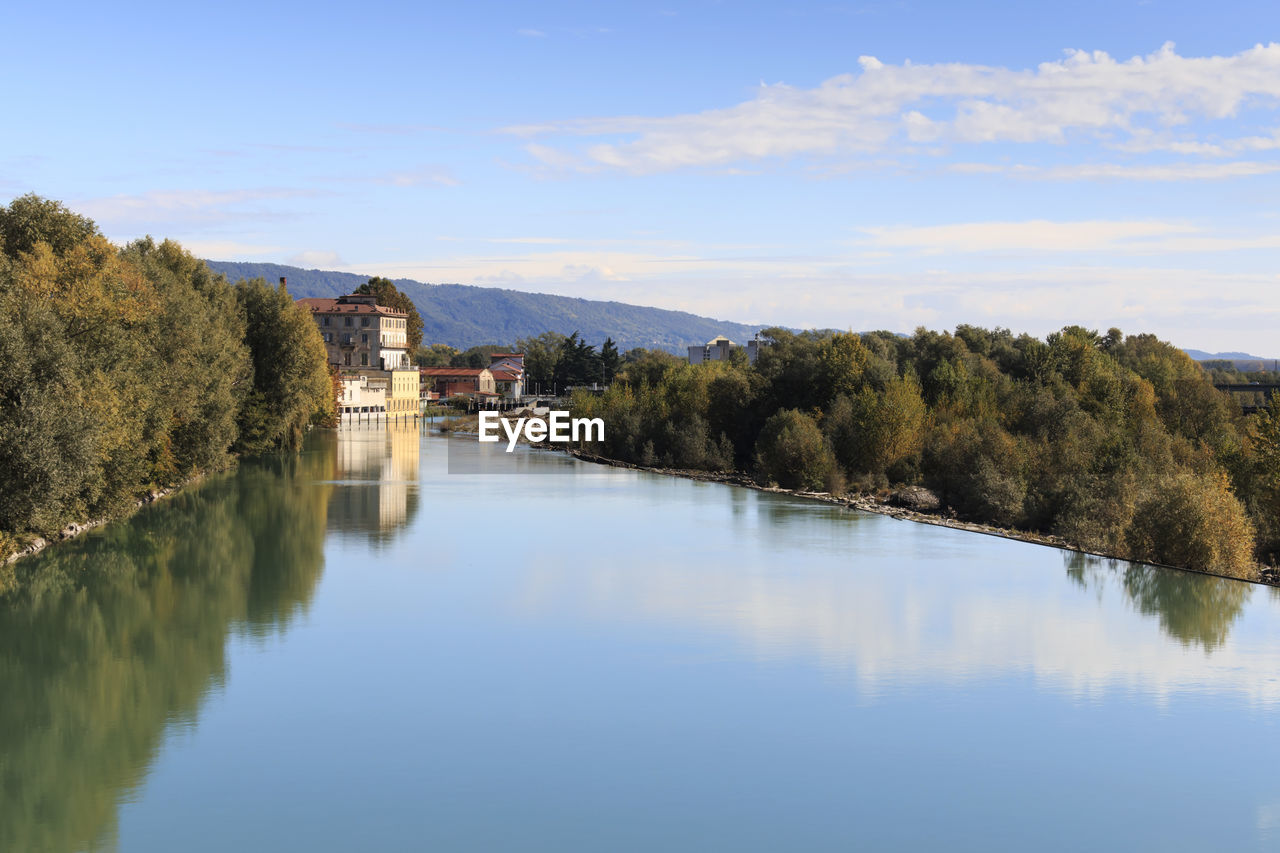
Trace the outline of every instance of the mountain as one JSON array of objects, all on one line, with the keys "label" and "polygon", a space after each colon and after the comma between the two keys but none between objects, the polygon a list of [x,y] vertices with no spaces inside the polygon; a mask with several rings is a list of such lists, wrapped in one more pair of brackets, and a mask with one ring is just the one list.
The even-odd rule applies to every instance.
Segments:
[{"label": "mountain", "polygon": [[1256,356],[1241,352],[1233,352],[1211,353],[1194,349],[1183,349],[1192,359],[1197,361],[1220,360],[1225,360],[1272,361],[1273,359]]},{"label": "mountain", "polygon": [[[635,347],[662,349],[685,355],[687,346],[702,344],[721,334],[743,344],[765,326],[722,321],[683,312],[620,303],[457,284],[426,284],[409,279],[394,279],[396,286],[413,300],[424,321],[424,343],[443,343],[462,349],[481,344],[513,344],[515,340],[553,331],[568,335],[576,330],[585,341],[596,345],[611,336],[622,352]],[[261,277],[272,283],[285,276],[289,293],[296,298],[336,296],[349,293],[368,280],[371,276],[340,272],[315,270],[268,263],[205,261],[211,269],[233,281]]]},{"label": "mountain", "polygon": [[1246,353],[1238,352],[1210,353],[1193,349],[1183,350],[1193,359],[1199,362],[1218,361],[1229,361],[1234,369],[1246,372],[1269,370],[1280,370],[1280,360],[1255,356]]}]

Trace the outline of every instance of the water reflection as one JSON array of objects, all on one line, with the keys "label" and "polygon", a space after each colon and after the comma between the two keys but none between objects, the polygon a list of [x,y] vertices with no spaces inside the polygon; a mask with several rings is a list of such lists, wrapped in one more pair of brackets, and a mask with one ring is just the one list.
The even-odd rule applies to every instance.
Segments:
[{"label": "water reflection", "polygon": [[[618,471],[618,488],[661,495],[641,527],[608,523],[609,505],[578,510],[583,532],[571,551],[535,558],[520,597],[531,614],[590,610],[602,623],[646,623],[648,630],[733,638],[745,655],[772,665],[814,663],[842,681],[851,680],[866,699],[913,684],[972,685],[1029,677],[1045,688],[1095,698],[1113,691],[1137,691],[1163,703],[1176,694],[1230,694],[1267,707],[1280,703],[1280,651],[1270,610],[1263,610],[1246,630],[1244,615],[1253,587],[1245,583],[1146,566],[1098,562],[1056,549],[886,518],[774,495],[678,481],[623,482],[653,476]],[[1064,557],[1079,587],[1064,586],[1060,568]],[[544,514],[564,513],[548,492]]]},{"label": "water reflection", "polygon": [[283,629],[309,602],[323,567],[323,540],[335,461],[331,453],[306,453],[302,457],[245,463],[239,472],[195,487],[122,523],[17,564],[19,585],[0,600],[0,851],[68,851],[114,847],[118,802],[141,783],[169,725],[194,719],[203,697],[225,679],[227,636],[236,631],[260,636]]},{"label": "water reflection", "polygon": [[317,447],[333,454],[336,461],[335,477],[344,487],[335,494],[329,508],[329,527],[337,532],[362,534],[373,544],[385,543],[412,521],[418,510],[419,494],[417,485],[419,470],[420,429],[416,422],[354,423],[316,436]]},{"label": "water reflection", "polygon": [[1208,653],[1225,643],[1232,625],[1239,617],[1254,588],[1250,583],[1101,558],[1078,553],[1064,552],[1067,575],[1083,587],[1100,589],[1118,576],[1121,589],[1142,614],[1156,617],[1165,633],[1187,646],[1198,645]]}]

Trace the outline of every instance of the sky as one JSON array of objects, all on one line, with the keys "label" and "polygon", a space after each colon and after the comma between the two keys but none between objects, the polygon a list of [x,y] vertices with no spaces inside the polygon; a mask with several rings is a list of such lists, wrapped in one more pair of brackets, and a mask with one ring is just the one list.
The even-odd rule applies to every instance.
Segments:
[{"label": "sky", "polygon": [[25,4],[7,9],[1,30],[5,123],[0,138],[0,203],[32,191],[92,217],[106,235],[120,244],[147,234],[177,239],[197,255],[624,301],[761,324],[860,330],[950,329],[965,323],[1044,335],[1067,325],[1154,333],[1183,347],[1280,357],[1280,8],[1270,2],[1139,2],[599,3],[231,3],[217,4]]}]

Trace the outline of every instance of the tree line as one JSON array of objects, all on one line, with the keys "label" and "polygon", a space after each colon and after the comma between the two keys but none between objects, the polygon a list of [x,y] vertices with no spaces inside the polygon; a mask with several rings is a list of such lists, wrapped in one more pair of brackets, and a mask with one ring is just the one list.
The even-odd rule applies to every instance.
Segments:
[{"label": "tree line", "polygon": [[1248,419],[1188,355],[1151,335],[1068,327],[1044,339],[963,325],[952,333],[918,329],[914,335],[766,331],[757,363],[715,362],[695,366],[666,353],[650,352],[622,367],[617,381],[602,395],[575,395],[574,415],[605,418],[606,441],[591,450],[628,463],[749,474],[762,482],[802,490],[882,492],[901,485],[927,486],[958,517],[1019,529],[1056,534],[1091,551],[1254,578],[1258,560],[1274,564],[1280,553],[1280,403]]},{"label": "tree line", "polygon": [[335,397],[323,342],[310,315],[283,290],[258,279],[230,284],[173,241],[158,242],[148,237],[119,248],[108,241],[91,221],[56,202],[28,194],[0,210],[0,407],[0,554],[11,552],[22,536],[54,534],[70,523],[121,514],[149,491],[178,484],[200,473],[227,467],[238,453],[297,449],[308,425],[333,420]]},{"label": "tree line", "polygon": [[606,337],[598,349],[580,337],[577,331],[568,336],[550,331],[534,337],[518,339],[513,345],[480,345],[461,351],[445,344],[422,346],[415,351],[415,362],[421,367],[484,368],[491,363],[491,354],[499,352],[518,352],[524,354],[525,387],[531,393],[557,393],[574,386],[605,385],[613,382],[621,366],[640,357],[648,351],[639,347],[621,355],[612,337]]}]

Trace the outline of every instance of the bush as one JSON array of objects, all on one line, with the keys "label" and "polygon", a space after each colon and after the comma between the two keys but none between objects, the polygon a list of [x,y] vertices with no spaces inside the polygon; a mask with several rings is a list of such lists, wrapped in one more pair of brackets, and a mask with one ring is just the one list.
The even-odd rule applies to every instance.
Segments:
[{"label": "bush", "polygon": [[785,488],[813,490],[841,491],[843,486],[834,454],[813,418],[794,409],[779,411],[766,421],[756,446],[756,463],[758,476],[765,482],[774,482]]},{"label": "bush", "polygon": [[1165,479],[1139,503],[1127,539],[1134,558],[1205,571],[1245,579],[1253,579],[1257,574],[1253,560],[1254,530],[1240,503],[1232,493],[1226,476],[1221,473],[1201,474],[1183,471]]}]

